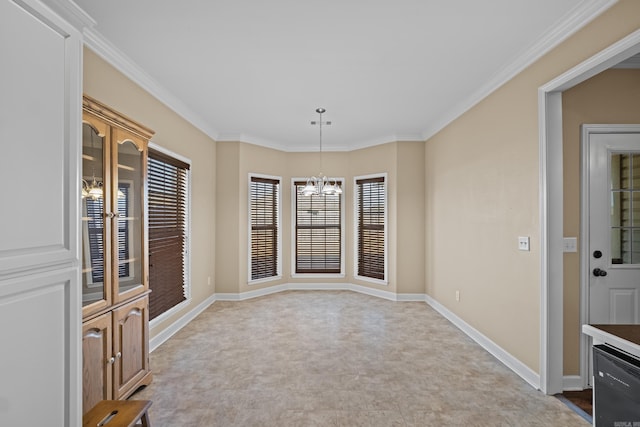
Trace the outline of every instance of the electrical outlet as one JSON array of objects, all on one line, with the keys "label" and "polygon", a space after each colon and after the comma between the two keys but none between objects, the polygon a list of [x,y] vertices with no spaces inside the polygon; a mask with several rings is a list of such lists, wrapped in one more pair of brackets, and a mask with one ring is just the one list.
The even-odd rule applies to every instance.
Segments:
[{"label": "electrical outlet", "polygon": [[528,236],[522,237],[524,236],[520,236],[519,238],[518,236],[518,249],[521,251],[529,251],[530,249],[530,239]]},{"label": "electrical outlet", "polygon": [[211,286],[211,276],[208,276],[207,282],[208,286]]},{"label": "electrical outlet", "polygon": [[455,295],[456,301],[459,302],[460,300],[460,291],[458,290],[456,290]]}]

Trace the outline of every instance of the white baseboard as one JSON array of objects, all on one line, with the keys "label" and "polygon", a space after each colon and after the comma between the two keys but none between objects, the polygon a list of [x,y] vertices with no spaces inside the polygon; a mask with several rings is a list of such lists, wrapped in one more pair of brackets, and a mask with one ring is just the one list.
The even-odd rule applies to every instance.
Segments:
[{"label": "white baseboard", "polygon": [[410,301],[425,302],[425,294],[398,294],[388,291],[350,283],[291,283],[287,285],[287,290],[346,290],[364,294],[381,298],[392,301]]},{"label": "white baseboard", "polygon": [[[396,294],[391,292],[349,283],[288,283],[286,284],[278,285],[252,291],[237,293],[216,293],[216,300],[221,301],[241,301],[290,290],[346,290],[374,296],[393,301],[424,301],[424,295],[416,296],[419,294]],[[402,299],[398,298],[402,295]]]},{"label": "white baseboard", "polygon": [[150,352],[152,352],[190,322],[208,307],[216,301],[242,301],[289,290],[346,290],[369,295],[393,301],[425,301],[423,294],[395,294],[391,292],[348,283],[289,283],[241,293],[217,293],[211,296],[166,328],[154,336],[149,343]]},{"label": "white baseboard", "polygon": [[283,286],[286,286],[286,290],[346,290],[350,290],[349,288],[350,284],[346,283],[288,283]]},{"label": "white baseboard", "polygon": [[149,342],[149,351],[152,352],[190,322],[212,304],[216,301],[216,295],[214,294],[206,299],[166,328],[154,336]]},{"label": "white baseboard", "polygon": [[[396,294],[392,292],[349,283],[289,283],[241,293],[218,293],[211,296],[197,306],[150,340],[150,351],[154,350],[185,326],[199,314],[216,301],[241,301],[268,295],[289,290],[347,290],[394,301],[400,301],[405,302],[409,301],[424,302],[433,308],[506,366],[535,388],[540,390],[540,376],[531,369],[460,318],[441,304],[426,294]],[[564,390],[581,390],[580,376],[566,376],[564,380]]]},{"label": "white baseboard", "polygon": [[282,285],[277,285],[264,288],[252,291],[245,292],[241,293],[219,293],[215,294],[218,301],[241,301],[268,295],[288,290],[286,283]]},{"label": "white baseboard", "polygon": [[530,368],[517,359],[467,323],[445,307],[429,296],[425,295],[425,302],[433,308],[471,338],[482,347],[536,389],[540,389],[540,376]]},{"label": "white baseboard", "polygon": [[354,284],[347,284],[347,290],[381,298],[392,301],[397,301],[397,294],[389,291],[382,290]]},{"label": "white baseboard", "polygon": [[581,377],[578,375],[572,375],[568,376],[563,376],[563,391],[581,391],[584,389]]},{"label": "white baseboard", "polygon": [[396,297],[396,301],[409,302],[426,302],[426,295],[424,294],[397,294]]}]

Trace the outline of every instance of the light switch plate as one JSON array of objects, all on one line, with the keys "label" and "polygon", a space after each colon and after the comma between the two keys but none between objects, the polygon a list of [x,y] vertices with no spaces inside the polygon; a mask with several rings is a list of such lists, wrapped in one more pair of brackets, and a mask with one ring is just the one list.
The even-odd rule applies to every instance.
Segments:
[{"label": "light switch plate", "polygon": [[563,240],[563,252],[568,253],[577,252],[577,238],[575,237],[564,237]]},{"label": "light switch plate", "polygon": [[529,251],[530,249],[530,238],[527,236],[522,236],[518,237],[518,249],[521,251]]}]

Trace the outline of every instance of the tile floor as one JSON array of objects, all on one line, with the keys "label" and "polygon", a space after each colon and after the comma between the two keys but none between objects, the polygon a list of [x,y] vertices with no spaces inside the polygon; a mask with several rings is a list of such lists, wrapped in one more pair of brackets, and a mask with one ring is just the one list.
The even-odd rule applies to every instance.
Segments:
[{"label": "tile floor", "polygon": [[134,395],[133,399],[149,399],[153,401],[150,413],[152,427],[224,426],[589,426],[587,422],[554,397],[547,396],[534,389],[423,302],[394,302],[347,291],[291,291],[240,302],[216,302],[182,330],[152,353],[150,362],[154,375],[152,384]]}]

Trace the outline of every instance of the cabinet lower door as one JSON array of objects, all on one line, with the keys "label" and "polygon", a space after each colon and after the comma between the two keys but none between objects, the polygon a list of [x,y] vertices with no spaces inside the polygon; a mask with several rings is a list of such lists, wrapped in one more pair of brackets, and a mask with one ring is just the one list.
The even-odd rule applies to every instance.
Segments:
[{"label": "cabinet lower door", "polygon": [[112,375],[114,362],[112,348],[112,318],[111,313],[107,313],[83,323],[82,345],[83,359],[83,414],[87,412],[100,401],[112,399]]},{"label": "cabinet lower door", "polygon": [[149,340],[148,331],[148,296],[144,296],[113,310],[114,322],[114,352],[116,356],[114,376],[114,399],[120,399],[128,397],[135,389],[144,384],[148,384],[150,380],[150,374],[148,358],[148,344]]}]

